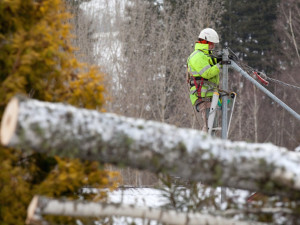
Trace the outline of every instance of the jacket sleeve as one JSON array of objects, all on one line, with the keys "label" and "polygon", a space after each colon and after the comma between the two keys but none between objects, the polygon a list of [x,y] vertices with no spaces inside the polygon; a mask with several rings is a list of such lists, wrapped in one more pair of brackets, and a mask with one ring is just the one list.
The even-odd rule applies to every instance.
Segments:
[{"label": "jacket sleeve", "polygon": [[219,63],[215,65],[206,70],[201,76],[204,78],[209,80],[210,79],[216,76],[219,76],[221,66]]}]

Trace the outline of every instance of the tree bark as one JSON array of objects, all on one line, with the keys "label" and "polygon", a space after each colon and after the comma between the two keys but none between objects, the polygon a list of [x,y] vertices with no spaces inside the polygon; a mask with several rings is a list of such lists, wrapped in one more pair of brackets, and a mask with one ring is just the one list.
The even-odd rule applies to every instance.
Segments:
[{"label": "tree bark", "polygon": [[174,126],[140,119],[128,118],[108,113],[100,113],[96,111],[81,109],[59,103],[51,103],[17,97],[8,104],[3,117],[1,127],[1,141],[3,145],[22,149],[27,152],[33,150],[54,155],[92,160],[135,168],[147,170],[157,173],[162,172],[172,175],[216,186],[222,186],[249,190],[269,194],[276,194],[299,198],[300,188],[300,154],[271,144],[251,144],[244,142],[232,142],[211,137],[206,133],[197,130],[178,128]]},{"label": "tree bark", "polygon": [[41,221],[43,215],[54,215],[78,217],[94,217],[94,218],[106,216],[119,216],[155,220],[165,224],[182,225],[196,225],[200,224],[213,225],[258,225],[262,223],[238,221],[222,217],[207,215],[209,214],[189,213],[178,212],[174,210],[164,210],[131,205],[95,202],[63,200],[52,199],[41,196],[35,196],[32,200],[28,208],[26,223],[29,224],[36,224]]}]

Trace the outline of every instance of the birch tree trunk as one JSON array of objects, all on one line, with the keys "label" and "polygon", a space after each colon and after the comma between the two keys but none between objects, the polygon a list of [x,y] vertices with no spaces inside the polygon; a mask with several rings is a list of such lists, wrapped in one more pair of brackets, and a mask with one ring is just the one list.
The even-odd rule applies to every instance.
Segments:
[{"label": "birch tree trunk", "polygon": [[40,196],[35,196],[32,200],[28,208],[26,223],[29,224],[37,224],[37,222],[41,221],[43,215],[59,215],[77,217],[92,217],[117,216],[148,219],[157,221],[165,224],[180,225],[196,225],[200,224],[213,225],[259,225],[260,223],[238,221],[217,216],[212,216],[207,214],[178,212],[174,210],[165,210],[131,205],[95,202],[80,201],[62,200],[52,199]]},{"label": "birch tree trunk", "polygon": [[251,144],[243,142],[232,142],[211,137],[206,133],[197,130],[178,128],[171,125],[156,122],[124,117],[108,113],[100,113],[96,111],[81,109],[59,103],[50,103],[18,97],[11,100],[4,113],[1,126],[1,141],[3,145],[20,148],[26,151],[34,150],[40,152],[68,157],[73,157],[115,164],[120,164],[134,168],[147,170],[157,173],[162,172],[196,181],[201,181],[209,185],[222,186],[257,191],[268,194],[278,194],[295,198],[299,198],[300,190],[300,154],[269,144]]}]

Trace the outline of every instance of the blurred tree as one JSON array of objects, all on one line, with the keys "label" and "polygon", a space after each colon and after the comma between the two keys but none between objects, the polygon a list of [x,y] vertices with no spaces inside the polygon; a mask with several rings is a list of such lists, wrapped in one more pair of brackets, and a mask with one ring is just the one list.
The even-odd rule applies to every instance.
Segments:
[{"label": "blurred tree", "polygon": [[96,31],[98,24],[98,19],[94,18],[91,15],[90,9],[88,10],[84,10],[85,6],[92,5],[88,3],[92,0],[75,0],[77,1],[69,0],[64,0],[66,3],[67,12],[68,10],[72,14],[72,18],[69,21],[73,28],[71,32],[74,37],[71,41],[71,44],[77,49],[74,51],[76,58],[87,63],[96,64],[94,48],[94,43],[98,40],[95,37]]},{"label": "blurred tree", "polygon": [[[268,74],[277,70],[278,64],[274,58],[274,50],[278,48],[278,43],[276,38],[276,32],[275,27],[277,18],[279,14],[279,0],[255,1],[248,1],[224,0],[224,12],[221,18],[217,23],[219,26],[221,40],[223,44],[227,43],[229,48],[235,52],[243,62],[256,69],[265,71]],[[247,81],[239,75],[233,72],[229,81],[231,90],[235,91],[238,95],[236,111],[231,128],[230,138],[234,140],[250,140],[256,142],[261,142],[270,141],[270,133],[274,129],[266,125],[266,121],[270,121],[270,116],[268,112],[274,111],[274,104],[263,94]],[[272,86],[269,86],[270,91],[274,91]]]},{"label": "blurred tree", "polygon": [[[300,58],[299,54],[300,48],[300,21],[299,17],[300,9],[300,2],[296,0],[286,0],[280,2],[278,19],[276,25],[276,37],[278,40],[278,47],[274,53],[274,60],[277,64],[277,69],[276,73],[272,74],[271,77],[293,85],[300,86],[300,78],[299,74],[300,66]],[[296,119],[291,117],[285,110],[279,107],[275,107],[272,113],[277,120],[273,120],[272,127],[274,128],[272,132],[272,142],[282,146],[286,146],[291,149],[293,149],[300,145],[300,124]],[[299,113],[300,111],[300,100],[299,89],[292,88],[289,86],[282,85],[279,83],[273,83],[271,85],[275,91],[276,95],[283,99],[290,106]]]},{"label": "blurred tree", "polygon": [[[152,0],[129,0],[125,5],[124,12],[116,14],[121,16],[116,24],[119,27],[118,40],[114,41],[112,46],[116,47],[119,42],[118,51],[110,51],[116,59],[113,65],[107,64],[113,69],[120,67],[118,71],[114,71],[111,75],[118,82],[112,94],[115,98],[112,112],[119,112],[124,115],[154,120],[173,124],[184,127],[199,127],[188,96],[189,92],[185,78],[185,67],[187,58],[193,50],[194,41],[196,41],[200,31],[204,27],[212,25],[212,16],[218,17],[220,0],[212,2],[208,0],[201,1],[189,0],[172,1],[168,0],[162,1]],[[144,172],[137,180],[142,181],[134,183],[141,185],[145,184],[145,177]],[[135,174],[131,172],[128,174]]]},{"label": "blurred tree", "polygon": [[[17,0],[13,1],[0,1],[0,116],[2,116],[4,107],[12,96],[19,93],[41,100],[67,102],[77,106],[93,109],[100,109],[104,102],[104,87],[103,83],[104,75],[98,68],[77,61],[73,53],[73,48],[70,43],[71,38],[69,20],[71,15],[66,12],[63,2],[59,0],[45,0],[41,1],[27,0]],[[46,194],[50,196],[66,196],[72,198],[78,198],[78,190],[84,186],[103,187],[113,187],[114,183],[110,183],[110,178],[116,174],[100,170],[99,163],[91,163],[75,160],[66,160],[50,157],[40,154],[25,154],[20,151],[0,147],[0,158],[1,162],[0,169],[0,218],[1,224],[24,224],[26,216],[26,209],[34,194]]]},{"label": "blurred tree", "polygon": [[[194,49],[193,42],[197,40],[200,30],[214,24],[212,18],[217,18],[219,14],[220,1],[213,1],[206,0],[201,2],[192,0],[184,1],[175,1],[167,0],[163,1],[143,0],[130,0],[125,9],[125,17],[119,37],[123,45],[121,54],[125,61],[123,70],[129,76],[120,77],[121,88],[119,99],[122,112],[127,115],[146,118],[188,127],[194,126],[194,116],[192,107],[188,98],[188,91],[185,79],[185,70],[186,60],[188,56]],[[132,86],[136,88],[129,93],[127,92]],[[126,100],[121,99],[125,96]]]},{"label": "blurred tree", "polygon": [[235,0],[225,0],[224,5],[225,11],[222,16],[220,21],[215,21],[220,24],[222,41],[239,54],[239,57],[246,61],[250,65],[261,70],[272,70],[266,58],[266,54],[276,46],[276,41],[274,37],[275,31],[274,27],[277,18],[278,6],[279,0],[253,1],[241,0],[243,1]]}]

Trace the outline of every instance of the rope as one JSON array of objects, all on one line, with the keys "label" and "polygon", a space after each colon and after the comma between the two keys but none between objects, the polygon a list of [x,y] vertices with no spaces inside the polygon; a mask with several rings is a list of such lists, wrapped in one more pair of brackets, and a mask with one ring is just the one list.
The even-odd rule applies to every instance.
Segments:
[{"label": "rope", "polygon": [[[253,73],[254,72],[258,72],[255,69],[241,62],[237,55],[229,48],[228,48],[231,53],[232,53],[233,59],[241,68],[249,74]],[[266,78],[266,79],[270,81],[278,84],[287,86],[288,87],[300,90],[300,87],[298,86],[287,83],[284,82],[273,78],[271,78],[267,76],[263,73]]]},{"label": "rope", "polygon": [[300,87],[298,86],[297,86],[283,82],[269,77],[267,77],[267,80],[269,80],[275,83],[276,83],[287,86],[292,88],[299,89],[300,91]]}]

